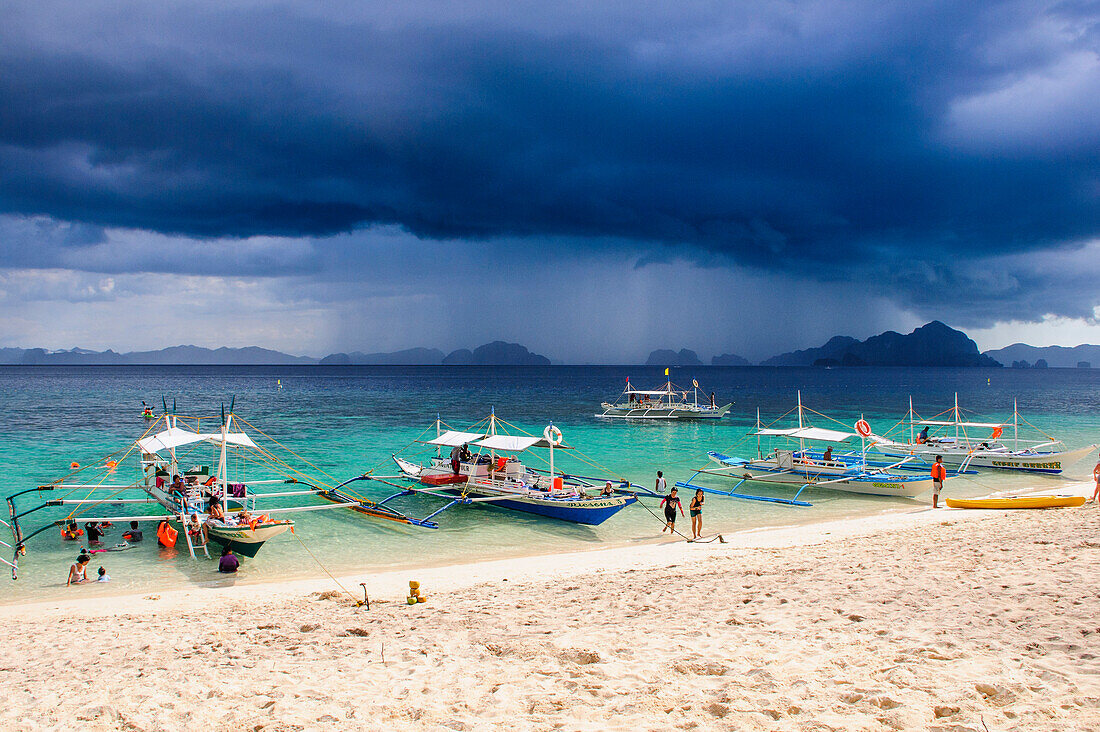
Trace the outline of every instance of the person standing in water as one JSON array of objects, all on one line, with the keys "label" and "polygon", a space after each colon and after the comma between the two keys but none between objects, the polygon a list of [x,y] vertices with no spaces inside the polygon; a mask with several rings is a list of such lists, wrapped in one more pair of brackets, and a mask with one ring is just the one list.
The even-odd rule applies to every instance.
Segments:
[{"label": "person standing in water", "polygon": [[239,561],[229,546],[225,546],[220,557],[218,571],[222,573],[236,573],[239,566]]},{"label": "person standing in water", "polygon": [[[666,524],[662,531],[663,534],[666,529],[671,533],[675,533],[676,512],[677,508],[682,516],[684,513],[680,499],[677,495],[677,488],[673,487],[668,495],[662,499],[660,506],[664,508],[664,513]],[[663,477],[658,479],[663,481]]]},{"label": "person standing in water", "polygon": [[70,568],[67,582],[67,586],[87,582],[87,577],[86,572],[87,566],[90,561],[90,555],[81,553],[78,557],[77,560]]},{"label": "person standing in water", "polygon": [[692,529],[692,540],[701,538],[702,522],[702,511],[705,498],[703,489],[696,489],[695,494],[689,505],[689,511],[691,519]]}]

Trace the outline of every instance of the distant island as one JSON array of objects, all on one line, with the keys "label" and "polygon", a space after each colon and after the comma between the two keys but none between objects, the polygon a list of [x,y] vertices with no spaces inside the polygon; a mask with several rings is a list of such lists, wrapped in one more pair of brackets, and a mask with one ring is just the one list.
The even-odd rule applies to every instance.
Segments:
[{"label": "distant island", "polygon": [[12,348],[0,349],[0,364],[11,365],[174,365],[182,364],[211,365],[305,365],[317,363],[317,359],[290,355],[273,350],[256,347],[210,349],[191,345],[181,345],[154,351],[142,351],[118,353],[110,349],[100,352],[79,348],[69,350],[49,351],[39,348],[26,349]]},{"label": "distant island", "polygon": [[753,365],[748,360],[738,355],[730,353],[713,356],[711,360],[711,365],[718,366],[748,366]]},{"label": "distant island", "polygon": [[293,355],[258,347],[212,349],[188,345],[175,346],[155,351],[140,351],[119,353],[109,349],[101,352],[80,348],[52,351],[42,349],[0,348],[0,365],[250,365],[530,365],[539,366],[550,365],[551,361],[544,356],[530,352],[526,347],[519,344],[494,341],[471,350],[459,349],[446,355],[438,349],[415,348],[385,353],[335,353],[320,359]]},{"label": "distant island", "polygon": [[703,365],[695,351],[685,348],[678,352],[668,349],[660,349],[652,351],[647,360],[645,365],[650,366],[662,366],[666,367],[675,366],[686,367]]},{"label": "distant island", "polygon": [[[830,338],[822,346],[783,353],[764,360],[760,365],[772,367],[845,367],[874,366],[947,367],[1011,367],[1016,369],[1087,368],[1100,365],[1100,345],[1056,346],[1038,347],[1020,343],[980,353],[974,341],[961,331],[934,320],[904,335],[890,330],[863,340],[841,335]],[[157,350],[118,352],[113,350],[97,351],[81,348],[62,350],[0,348],[0,365],[309,365],[332,366],[378,365],[467,366],[549,366],[557,362],[522,345],[498,340],[471,349],[461,348],[447,353],[437,348],[419,347],[387,352],[337,352],[320,358],[293,355],[255,346],[239,348],[206,348],[186,344]],[[687,368],[703,367],[705,363],[694,349],[654,349],[646,359],[645,366]],[[739,355],[727,352],[710,358],[710,366],[750,366],[754,364]]]},{"label": "distant island", "polygon": [[1003,348],[986,351],[984,355],[991,357],[1002,363],[1018,368],[1091,368],[1093,364],[1100,366],[1100,345],[1083,344],[1073,347],[1054,346],[1038,347],[1020,343],[1016,343]]},{"label": "distant island", "polygon": [[551,366],[550,358],[530,352],[527,348],[518,344],[495,341],[470,351],[466,349],[460,349],[452,352],[443,359],[443,365],[510,365],[533,366]]},{"label": "distant island", "polygon": [[445,354],[440,350],[432,348],[411,348],[393,352],[365,353],[359,352],[330,354],[319,360],[320,365],[437,365],[442,364]]},{"label": "distant island", "polygon": [[365,354],[360,352],[331,354],[320,360],[320,365],[499,365],[538,366],[552,365],[547,357],[530,352],[526,347],[519,344],[500,341],[495,341],[472,349],[457,349],[445,355],[441,350],[430,348],[415,348],[392,352],[385,352]]},{"label": "distant island", "polygon": [[1001,363],[986,355],[980,353],[974,341],[963,332],[953,329],[939,321],[933,321],[905,335],[890,331],[871,337],[864,341],[842,336],[833,337],[821,347],[790,352],[773,357],[763,362],[764,366],[901,366],[1000,367]]}]

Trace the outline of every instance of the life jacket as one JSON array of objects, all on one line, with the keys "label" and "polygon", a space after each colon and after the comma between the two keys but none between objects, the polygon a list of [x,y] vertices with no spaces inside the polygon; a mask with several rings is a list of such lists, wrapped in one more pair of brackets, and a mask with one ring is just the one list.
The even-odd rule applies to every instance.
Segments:
[{"label": "life jacket", "polygon": [[932,465],[931,476],[933,480],[943,481],[946,477],[946,467],[941,463],[937,463]]},{"label": "life jacket", "polygon": [[166,520],[158,524],[157,533],[158,542],[168,548],[174,548],[178,533]]}]

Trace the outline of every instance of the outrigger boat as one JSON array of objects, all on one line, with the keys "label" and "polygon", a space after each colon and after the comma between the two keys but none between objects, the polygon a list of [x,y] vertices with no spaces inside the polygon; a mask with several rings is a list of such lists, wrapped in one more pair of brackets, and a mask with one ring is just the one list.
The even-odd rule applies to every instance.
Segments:
[{"label": "outrigger boat", "polygon": [[[477,503],[580,524],[599,525],[638,499],[636,493],[646,490],[617,478],[594,478],[562,473],[555,468],[556,453],[575,449],[563,443],[561,431],[551,423],[540,438],[513,427],[520,434],[502,434],[498,429],[503,422],[494,413],[474,427],[485,425],[485,429],[473,431],[445,430],[437,417],[434,438],[416,442],[434,448],[435,453],[419,463],[396,454],[392,456],[404,479],[415,484],[379,502],[380,507],[398,496],[419,494],[445,499],[450,502],[426,518],[430,519],[455,505]],[[537,449],[547,450],[548,469],[540,469],[524,463],[519,457]],[[612,483],[610,492],[605,486]]]},{"label": "outrigger boat", "polygon": [[[798,426],[790,428],[763,427],[758,411],[756,430],[750,435],[757,437],[757,457],[748,459],[733,457],[714,451],[708,452],[708,458],[716,467],[701,468],[686,481],[675,483],[678,487],[736,498],[804,506],[813,505],[799,499],[803,491],[810,487],[823,488],[861,494],[911,498],[933,489],[931,475],[905,475],[910,456],[882,466],[869,463],[866,456],[866,438],[872,432],[863,418],[856,423],[857,433],[810,426],[806,422],[803,406],[799,391],[797,408]],[[737,493],[743,484],[752,482],[800,486],[792,499]],[[844,443],[857,437],[861,439],[861,450],[833,456],[831,448],[825,451],[806,448],[808,443]],[[695,479],[701,475],[736,480],[736,484],[728,491],[695,484]],[[779,438],[798,442],[798,447],[775,448],[765,455],[761,447],[760,437]]]},{"label": "outrigger boat", "polygon": [[[704,419],[721,419],[731,410],[732,402],[719,406],[712,400],[700,404],[698,398],[699,383],[693,379],[691,391],[681,389],[667,380],[662,388],[654,390],[636,390],[627,378],[624,392],[613,402],[605,402],[601,404],[602,412],[594,416],[602,418],[683,420]],[[689,394],[693,395],[691,400],[687,399]]]},{"label": "outrigger boat", "polygon": [[[13,580],[17,578],[18,561],[30,539],[55,527],[62,528],[74,522],[158,522],[158,539],[172,546],[181,534],[191,557],[210,556],[200,531],[188,530],[203,526],[210,540],[253,558],[265,542],[294,528],[294,520],[282,516],[304,512],[344,508],[374,517],[425,528],[438,528],[431,520],[417,519],[354,494],[347,485],[368,478],[360,475],[332,487],[312,478],[278,454],[279,444],[267,437],[271,445],[258,444],[236,425],[245,421],[233,413],[231,405],[228,416],[223,413],[219,430],[204,432],[187,424],[186,419],[166,412],[137,441],[90,469],[74,464],[74,472],[57,481],[18,492],[7,498],[10,522],[0,521],[12,530],[13,544],[0,543],[15,551],[12,561],[0,560],[11,567]],[[72,506],[72,511],[28,532],[23,529],[26,517],[46,508]],[[134,482],[109,482],[132,456],[137,457],[139,472]],[[193,460],[204,459],[193,454],[201,448],[212,448],[218,469],[212,477],[208,465],[180,468]],[[147,504],[152,512],[129,515],[109,514],[102,509],[115,509],[135,504]],[[227,514],[225,520],[212,519],[209,512],[215,498]],[[272,477],[249,479],[243,473],[259,466]],[[86,470],[94,470],[97,479],[74,482],[73,477]],[[31,493],[40,497],[39,503],[28,508],[20,504]],[[301,490],[276,490],[268,487],[291,483],[303,486]],[[327,501],[288,506],[285,502],[311,498]],[[186,480],[182,489],[172,487],[171,479],[178,475]]]},{"label": "outrigger boat", "polygon": [[[1015,399],[1012,422],[979,422],[964,420],[961,414],[956,393],[953,408],[930,420],[922,420],[915,414],[911,397],[906,419],[898,425],[908,427],[908,441],[902,441],[886,436],[872,436],[872,449],[891,459],[910,457],[928,466],[940,455],[945,464],[1035,473],[1058,474],[1098,449],[1095,444],[1073,450],[1020,417]],[[1019,434],[1021,426],[1030,427],[1043,436],[1043,440],[1021,440]],[[971,430],[992,430],[987,437],[973,437]],[[1002,440],[1008,427],[1012,429],[1012,438]],[[929,435],[929,428],[936,431]],[[923,428],[919,436],[917,428]]]}]

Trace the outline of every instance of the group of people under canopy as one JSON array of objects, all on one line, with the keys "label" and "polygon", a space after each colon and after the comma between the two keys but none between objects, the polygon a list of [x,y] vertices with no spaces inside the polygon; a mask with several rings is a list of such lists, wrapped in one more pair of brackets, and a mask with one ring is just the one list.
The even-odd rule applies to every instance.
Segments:
[{"label": "group of people under canopy", "polygon": [[[463,443],[452,448],[450,455],[451,468],[454,475],[460,475],[460,468],[463,463],[468,463],[474,460],[475,456],[469,449],[469,443]],[[503,471],[508,462],[517,458],[501,455],[496,457],[495,462],[490,455],[476,455],[478,463],[487,462],[489,466],[489,473]],[[614,488],[611,481],[607,481],[598,497],[609,497],[614,495]],[[581,487],[575,487],[577,498],[590,498]],[[540,490],[551,491],[550,486],[543,486]]]}]

